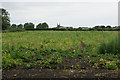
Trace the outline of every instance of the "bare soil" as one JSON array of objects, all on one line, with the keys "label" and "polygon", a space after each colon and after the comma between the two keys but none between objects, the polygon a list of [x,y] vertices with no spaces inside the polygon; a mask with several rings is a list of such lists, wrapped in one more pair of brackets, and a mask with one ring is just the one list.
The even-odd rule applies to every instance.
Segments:
[{"label": "bare soil", "polygon": [[120,70],[101,70],[95,69],[91,70],[77,69],[64,70],[48,69],[38,69],[40,70],[36,69],[31,69],[25,70],[21,69],[21,70],[12,69],[10,70],[3,70],[3,74],[1,75],[3,75],[3,79],[19,78],[120,78]]},{"label": "bare soil", "polygon": [[[91,66],[94,64],[88,62],[83,59],[81,58],[83,57],[78,57],[74,58],[75,57],[71,58],[64,58],[62,64],[58,66],[60,66],[60,69],[51,69],[47,69],[47,68],[42,69],[38,68],[41,66],[36,66],[30,69],[22,69],[19,67],[13,69],[12,67],[12,69],[4,70],[3,71],[2,75],[3,79],[14,79],[23,78],[21,79],[28,78],[32,78],[30,79],[35,78],[33,79],[38,78],[119,78],[119,80],[120,80],[120,70],[111,70],[99,69],[95,69]],[[76,64],[80,64],[80,69],[73,69],[73,68]],[[53,67],[54,68],[54,66],[55,66],[57,65],[53,64]],[[66,69],[64,68],[65,66],[66,68]]]}]

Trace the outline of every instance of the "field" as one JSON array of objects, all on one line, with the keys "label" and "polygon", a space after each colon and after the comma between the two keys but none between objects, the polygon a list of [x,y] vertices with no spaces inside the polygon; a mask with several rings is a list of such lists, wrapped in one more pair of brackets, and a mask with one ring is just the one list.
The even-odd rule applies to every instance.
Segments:
[{"label": "field", "polygon": [[[2,49],[3,57],[2,55],[3,63],[3,69],[13,69],[11,68],[18,69],[29,69],[33,68],[40,69],[105,69],[109,70],[110,69],[114,70],[116,69],[120,69],[120,59],[119,54],[106,53],[106,54],[101,53],[104,49],[105,48],[101,49],[101,47],[104,47],[112,41],[116,38],[118,33],[117,32],[109,31],[102,32],[102,31],[57,31],[28,31],[24,32],[17,32],[3,33],[2,36]],[[107,44],[106,45],[102,45],[105,44]],[[112,47],[113,49],[115,48],[113,47]]]}]

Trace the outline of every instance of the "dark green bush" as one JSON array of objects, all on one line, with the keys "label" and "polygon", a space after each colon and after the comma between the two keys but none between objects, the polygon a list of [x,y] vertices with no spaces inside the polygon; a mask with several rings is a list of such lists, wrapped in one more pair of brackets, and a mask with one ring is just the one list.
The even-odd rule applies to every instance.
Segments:
[{"label": "dark green bush", "polygon": [[4,33],[9,32],[21,32],[26,30],[23,28],[10,28],[6,30],[1,31]]}]

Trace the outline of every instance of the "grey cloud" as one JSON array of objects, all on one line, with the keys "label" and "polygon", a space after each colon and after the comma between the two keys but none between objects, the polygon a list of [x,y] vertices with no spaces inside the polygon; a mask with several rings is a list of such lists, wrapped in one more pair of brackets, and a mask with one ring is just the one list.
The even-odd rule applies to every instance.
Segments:
[{"label": "grey cloud", "polygon": [[98,3],[100,2],[10,2],[12,3],[6,2],[8,3],[2,3],[3,7],[4,7],[10,12],[11,16],[11,22],[14,23],[19,23],[32,22],[36,24],[38,24],[40,22],[45,22],[45,21],[49,23],[51,25],[49,26],[54,26],[58,23],[61,23],[61,25],[69,25],[77,27],[80,26],[91,26],[99,24],[103,24],[106,25],[108,24],[113,25],[117,25],[117,3],[104,2]]}]

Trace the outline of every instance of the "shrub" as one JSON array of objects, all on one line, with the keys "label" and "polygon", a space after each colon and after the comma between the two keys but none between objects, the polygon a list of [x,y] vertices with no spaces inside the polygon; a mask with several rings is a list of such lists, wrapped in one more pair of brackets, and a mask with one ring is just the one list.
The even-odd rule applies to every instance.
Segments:
[{"label": "shrub", "polygon": [[6,30],[1,31],[4,33],[9,32],[21,32],[26,30],[22,28],[10,28]]}]

